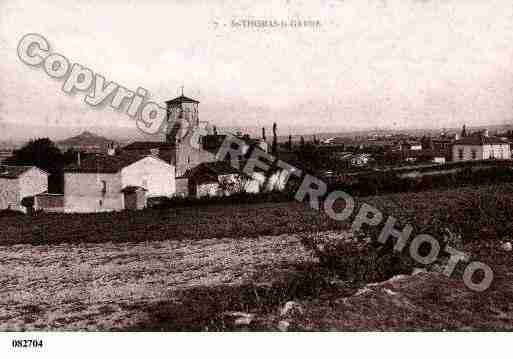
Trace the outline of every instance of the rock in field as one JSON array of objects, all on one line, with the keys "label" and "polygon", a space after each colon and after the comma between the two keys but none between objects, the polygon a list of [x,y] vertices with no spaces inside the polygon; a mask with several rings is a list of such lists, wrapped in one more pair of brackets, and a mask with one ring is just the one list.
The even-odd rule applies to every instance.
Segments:
[{"label": "rock in field", "polygon": [[256,315],[248,313],[242,312],[227,312],[229,313],[225,313],[225,316],[229,317],[233,320],[233,324],[236,326],[246,326],[250,325]]},{"label": "rock in field", "polygon": [[285,316],[296,315],[300,314],[301,316],[304,312],[304,311],[302,307],[299,303],[292,301],[288,301],[281,310],[280,312],[281,316]]},{"label": "rock in field", "polygon": [[507,252],[511,252],[513,249],[512,243],[510,242],[503,242],[500,247],[500,249]]},{"label": "rock in field", "polygon": [[290,325],[291,324],[287,321],[283,320],[278,323],[278,329],[283,332],[287,331]]}]

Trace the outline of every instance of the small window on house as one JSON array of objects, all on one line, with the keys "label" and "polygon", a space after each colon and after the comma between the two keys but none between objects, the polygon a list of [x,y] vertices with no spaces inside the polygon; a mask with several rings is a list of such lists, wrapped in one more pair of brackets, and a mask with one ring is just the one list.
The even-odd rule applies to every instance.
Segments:
[{"label": "small window on house", "polygon": [[107,191],[107,182],[103,180],[101,182],[101,190],[102,194],[105,194]]},{"label": "small window on house", "polygon": [[477,152],[474,148],[471,152],[472,159],[476,159],[477,157]]},{"label": "small window on house", "polygon": [[463,160],[463,149],[458,149],[458,156],[460,160]]}]

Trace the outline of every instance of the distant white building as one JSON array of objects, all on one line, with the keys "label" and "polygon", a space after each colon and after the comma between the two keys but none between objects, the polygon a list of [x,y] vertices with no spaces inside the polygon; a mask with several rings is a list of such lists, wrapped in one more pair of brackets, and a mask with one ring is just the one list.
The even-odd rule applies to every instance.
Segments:
[{"label": "distant white building", "polygon": [[338,159],[343,162],[349,167],[359,167],[367,165],[372,159],[372,155],[368,153],[360,153],[354,154],[350,152],[343,152],[338,155]]},{"label": "distant white building", "polygon": [[22,204],[23,199],[32,197],[48,190],[48,180],[49,174],[35,166],[4,166],[3,164],[0,168],[0,209],[8,209],[26,211],[26,208]]},{"label": "distant white building", "polygon": [[453,161],[487,160],[488,159],[511,159],[510,143],[507,141],[501,138],[480,134],[467,137],[464,137],[454,142],[452,146],[452,157]]},{"label": "distant white building", "polygon": [[406,141],[402,144],[401,149],[404,150],[414,151],[418,151],[422,150],[422,145],[420,142],[414,141]]},{"label": "distant white building", "polygon": [[196,197],[213,196],[223,196],[238,193],[258,193],[261,191],[284,190],[289,174],[286,170],[278,169],[267,176],[260,172],[254,172],[252,177],[243,174],[237,169],[233,167],[229,161],[220,161],[216,162],[202,163],[187,173],[189,180],[189,195]]}]

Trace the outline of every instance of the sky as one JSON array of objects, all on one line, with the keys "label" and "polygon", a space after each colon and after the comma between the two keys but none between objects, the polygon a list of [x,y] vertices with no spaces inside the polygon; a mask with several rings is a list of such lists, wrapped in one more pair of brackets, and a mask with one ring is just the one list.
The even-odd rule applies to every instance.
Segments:
[{"label": "sky", "polygon": [[[184,94],[200,101],[200,119],[222,127],[254,130],[277,122],[280,134],[382,129],[444,128],[513,123],[513,3],[509,1],[433,0],[363,1],[233,1],[123,1],[119,0],[85,1],[55,0],[23,1],[0,0],[0,125],[15,124],[24,128],[63,128],[84,130],[93,126],[106,128],[106,132],[135,127],[135,123],[125,113],[108,108],[96,109],[82,102],[86,93],[65,94],[61,89],[63,81],[51,78],[40,68],[32,68],[21,62],[16,52],[19,41],[27,33],[39,33],[49,41],[51,50],[132,90],[142,87],[149,91],[151,100],[159,103],[177,96],[184,85]],[[240,27],[232,26],[232,22],[243,20],[319,20],[319,26],[302,28]],[[3,130],[0,140],[11,136]]]}]

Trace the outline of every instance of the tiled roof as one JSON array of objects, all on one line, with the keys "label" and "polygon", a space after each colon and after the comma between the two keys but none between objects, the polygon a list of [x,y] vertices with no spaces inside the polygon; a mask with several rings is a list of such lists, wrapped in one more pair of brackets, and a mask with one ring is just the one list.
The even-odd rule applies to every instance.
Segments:
[{"label": "tiled roof", "polygon": [[456,141],[452,144],[457,145],[483,145],[502,144],[506,144],[511,143],[498,137],[490,136],[469,136]]},{"label": "tiled roof", "polygon": [[121,192],[126,193],[133,193],[139,191],[146,191],[148,190],[143,187],[137,186],[125,186],[121,191]]},{"label": "tiled roof", "polygon": [[221,145],[227,136],[218,134],[216,135],[212,134],[208,134],[210,135],[206,135],[202,138],[203,144],[203,148],[207,150],[218,150]]},{"label": "tiled roof", "polygon": [[35,166],[14,166],[0,165],[0,178],[15,179],[17,178],[22,174],[34,167]]},{"label": "tiled roof", "polygon": [[167,104],[188,103],[199,103],[199,101],[192,99],[183,95],[179,96],[179,97],[166,101]]},{"label": "tiled roof", "polygon": [[189,170],[185,174],[186,177],[197,179],[198,178],[210,178],[213,180],[217,180],[218,176],[232,174],[240,174],[242,170],[239,170],[231,165],[230,161],[218,161],[216,162],[204,162]]},{"label": "tiled roof", "polygon": [[127,152],[125,152],[118,155],[112,155],[114,156],[93,154],[82,159],[80,166],[76,163],[65,168],[64,171],[67,172],[94,173],[117,173],[122,169],[146,157],[150,156]]},{"label": "tiled roof", "polygon": [[137,141],[131,143],[124,147],[123,146],[123,150],[129,151],[136,150],[141,150],[162,149],[167,149],[173,147],[173,145],[166,142],[144,141]]}]

